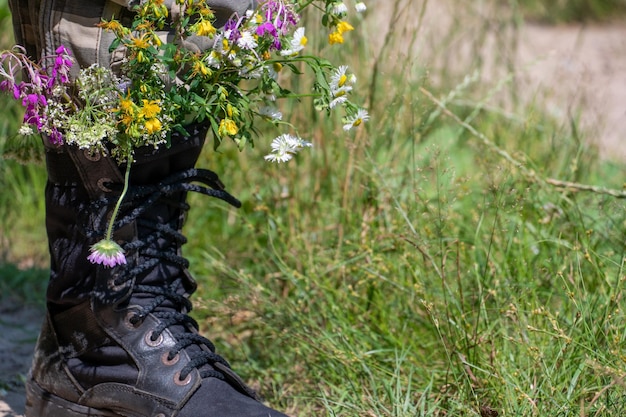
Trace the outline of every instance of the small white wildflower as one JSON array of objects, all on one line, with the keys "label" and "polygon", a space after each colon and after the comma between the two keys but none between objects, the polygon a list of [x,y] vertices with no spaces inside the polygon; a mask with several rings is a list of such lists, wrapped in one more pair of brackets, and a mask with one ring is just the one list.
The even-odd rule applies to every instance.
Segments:
[{"label": "small white wildflower", "polygon": [[221,57],[219,53],[215,50],[212,50],[208,55],[205,60],[206,64],[210,67],[217,69],[221,68]]},{"label": "small white wildflower", "polygon": [[292,159],[294,154],[306,147],[312,147],[312,143],[295,136],[288,134],[283,134],[274,139],[271,144],[272,152],[264,157],[264,159],[270,162],[278,162],[276,163],[286,162]]},{"label": "small white wildflower", "polygon": [[289,42],[291,47],[280,52],[282,56],[289,56],[294,55],[301,51],[306,45],[308,41],[307,37],[305,35],[305,28],[300,26],[294,33],[293,39]]},{"label": "small white wildflower", "polygon": [[345,103],[348,99],[347,95],[340,95],[342,96],[334,97],[333,99],[329,104],[329,108],[332,109]]},{"label": "small white wildflower", "polygon": [[258,112],[261,116],[266,117],[272,120],[273,121],[277,121],[282,120],[283,115],[282,114],[278,109],[272,106],[264,106],[260,108],[259,108]]},{"label": "small white wildflower", "polygon": [[245,49],[251,50],[257,47],[258,45],[256,40],[253,35],[253,34],[248,31],[245,31],[241,32],[241,37],[237,40],[237,44],[240,48]]},{"label": "small white wildflower", "polygon": [[357,2],[355,5],[355,9],[357,13],[361,13],[367,10],[367,7],[364,2]]},{"label": "small white wildflower", "polygon": [[275,162],[277,163],[286,162],[292,159],[293,158],[293,154],[287,153],[271,153],[269,154],[264,156],[264,159],[269,162]]},{"label": "small white wildflower", "polygon": [[343,87],[349,86],[356,81],[356,77],[351,74],[348,74],[348,66],[342,65],[335,69],[335,70],[331,76],[330,86],[331,90],[338,90]]},{"label": "small white wildflower", "polygon": [[28,136],[35,134],[31,126],[26,124],[23,124],[20,128],[18,132],[19,135]]},{"label": "small white wildflower", "polygon": [[342,2],[337,2],[333,4],[332,9],[332,13],[336,15],[341,15],[347,13],[348,9],[346,5]]},{"label": "small white wildflower", "polygon": [[344,131],[350,131],[353,127],[357,127],[368,120],[369,120],[369,116],[368,112],[364,109],[359,109],[354,115],[350,116],[345,119],[345,123],[343,127]]}]

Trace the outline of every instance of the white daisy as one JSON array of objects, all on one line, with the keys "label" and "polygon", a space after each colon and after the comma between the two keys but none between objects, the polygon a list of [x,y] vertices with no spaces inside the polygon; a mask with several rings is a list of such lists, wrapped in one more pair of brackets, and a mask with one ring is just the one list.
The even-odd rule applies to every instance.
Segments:
[{"label": "white daisy", "polygon": [[221,68],[221,56],[219,52],[215,50],[212,50],[205,59],[205,63],[210,67],[217,69]]},{"label": "white daisy", "polygon": [[276,163],[286,162],[292,159],[294,154],[306,147],[312,147],[313,144],[300,138],[289,134],[283,134],[274,139],[271,144],[272,152],[264,157],[264,159],[270,162],[278,162]]},{"label": "white daisy", "polygon": [[341,95],[343,96],[334,97],[329,104],[329,108],[332,109],[336,107],[345,103],[348,99],[349,98],[345,95]]},{"label": "white daisy", "polygon": [[357,2],[355,5],[355,9],[357,13],[361,13],[365,11],[366,11],[367,7],[364,2]]},{"label": "white daisy", "polygon": [[330,85],[331,91],[338,91],[342,88],[348,86],[356,81],[356,77],[351,74],[348,74],[348,66],[342,65],[335,69],[331,76]]},{"label": "white daisy", "polygon": [[368,120],[369,120],[369,116],[368,112],[364,109],[359,109],[355,114],[350,116],[345,119],[345,123],[343,127],[344,131],[350,131],[353,127],[357,127]]},{"label": "white daisy", "polygon": [[264,159],[269,162],[275,162],[277,163],[286,162],[292,159],[293,158],[293,154],[287,153],[271,153],[269,154],[264,156]]},{"label": "white daisy", "polygon": [[248,31],[245,31],[241,32],[241,37],[237,40],[237,44],[240,48],[245,49],[251,50],[257,47],[258,45],[256,40],[253,35],[253,34]]},{"label": "white daisy", "polygon": [[307,37],[305,35],[305,28],[300,26],[294,33],[293,39],[290,42],[290,48],[281,51],[281,56],[289,56],[294,55],[301,51],[306,45],[308,41]]}]

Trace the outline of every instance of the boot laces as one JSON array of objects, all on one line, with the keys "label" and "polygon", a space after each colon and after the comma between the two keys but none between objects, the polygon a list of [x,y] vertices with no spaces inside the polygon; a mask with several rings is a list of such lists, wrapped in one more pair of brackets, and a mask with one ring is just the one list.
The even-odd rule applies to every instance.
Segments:
[{"label": "boot laces", "polygon": [[[178,329],[171,332],[177,341],[168,354],[167,360],[172,360],[183,350],[187,351],[191,359],[181,371],[179,379],[184,380],[194,369],[198,369],[202,378],[211,377],[224,379],[223,373],[213,367],[218,363],[230,368],[228,362],[215,352],[215,346],[211,341],[198,333],[198,323],[187,314],[192,310],[192,304],[185,293],[183,279],[190,262],[179,254],[179,249],[187,240],[179,230],[182,225],[181,215],[190,208],[182,196],[189,192],[196,192],[223,200],[236,207],[240,207],[241,203],[234,197],[225,191],[216,174],[208,170],[191,168],[174,174],[155,184],[145,185],[130,185],[128,192],[122,204],[122,216],[115,222],[114,229],[117,230],[135,221],[138,230],[146,231],[135,239],[121,245],[127,255],[141,257],[141,262],[129,262],[119,273],[112,284],[119,288],[132,283],[132,294],[141,294],[143,300],[138,311],[129,319],[131,324],[137,325],[150,314],[159,319],[159,325],[152,330],[151,340],[156,341],[166,329]],[[175,273],[170,272],[167,281],[156,284],[141,284],[142,279],[163,264],[174,267]],[[157,204],[165,204],[174,208],[175,215],[168,219],[156,220],[146,213]],[[95,204],[110,206],[115,203],[115,199],[103,198]],[[113,190],[116,185],[110,185]]]}]

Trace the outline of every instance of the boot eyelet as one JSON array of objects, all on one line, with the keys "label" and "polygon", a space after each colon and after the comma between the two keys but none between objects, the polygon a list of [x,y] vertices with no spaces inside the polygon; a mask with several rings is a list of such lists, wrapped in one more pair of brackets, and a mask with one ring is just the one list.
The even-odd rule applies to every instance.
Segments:
[{"label": "boot eyelet", "polygon": [[174,383],[179,386],[184,386],[188,385],[191,381],[192,380],[192,376],[190,372],[185,379],[181,380],[181,375],[179,370],[174,376]]},{"label": "boot eyelet", "polygon": [[119,277],[120,273],[115,273],[109,278],[107,282],[109,289],[115,292],[119,292],[124,289],[128,288],[129,284],[128,280],[121,283],[122,284],[117,284],[116,281]]},{"label": "boot eyelet", "polygon": [[107,185],[104,184],[108,183],[112,183],[112,180],[109,178],[105,178],[107,177],[98,179],[97,184],[97,185],[100,190],[105,192],[108,193],[112,192],[113,190],[105,186]]},{"label": "boot eyelet", "polygon": [[90,161],[96,162],[100,160],[102,155],[99,151],[93,151],[89,149],[85,149],[83,155],[84,153],[85,158]]},{"label": "boot eyelet", "polygon": [[181,356],[177,353],[171,360],[168,359],[169,355],[169,352],[164,352],[161,358],[162,363],[167,366],[172,366],[176,364],[179,360]]},{"label": "boot eyelet", "polygon": [[136,312],[131,310],[129,310],[126,314],[125,318],[124,319],[124,326],[130,330],[134,330],[138,328],[136,327],[139,327],[140,322],[134,323],[133,322],[133,318],[137,316]]},{"label": "boot eyelet", "polygon": [[151,331],[147,333],[146,332],[144,339],[145,343],[149,346],[152,347],[156,347],[162,344],[164,339],[163,334],[159,334],[159,335],[156,340],[151,339],[153,334],[155,334]]}]

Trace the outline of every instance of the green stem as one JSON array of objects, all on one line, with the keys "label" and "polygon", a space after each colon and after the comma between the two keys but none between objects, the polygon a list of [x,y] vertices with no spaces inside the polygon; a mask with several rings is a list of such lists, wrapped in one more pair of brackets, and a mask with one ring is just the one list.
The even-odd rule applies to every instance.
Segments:
[{"label": "green stem", "polygon": [[130,170],[131,166],[132,156],[128,154],[127,161],[127,165],[125,173],[124,182],[124,186],[121,195],[120,195],[112,213],[107,230],[106,234],[105,236],[106,240],[112,240],[113,226],[120,208],[122,202],[128,190],[129,186]]}]

